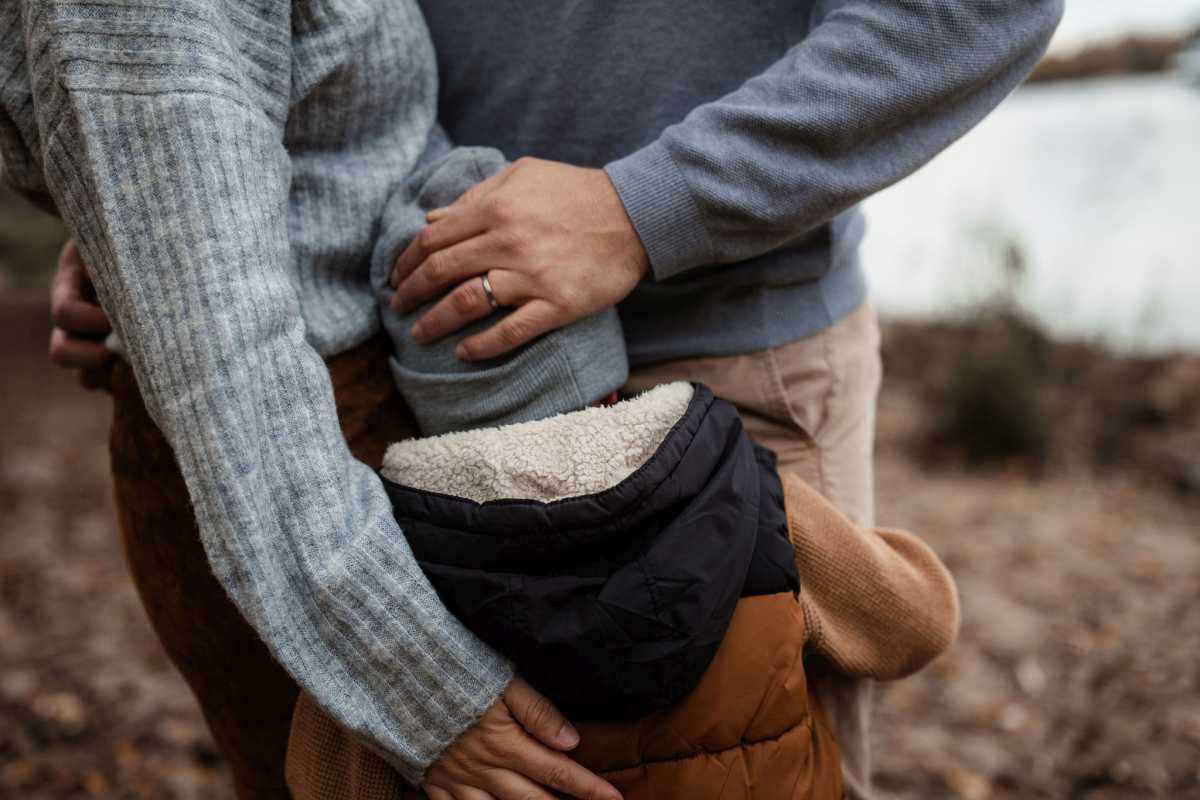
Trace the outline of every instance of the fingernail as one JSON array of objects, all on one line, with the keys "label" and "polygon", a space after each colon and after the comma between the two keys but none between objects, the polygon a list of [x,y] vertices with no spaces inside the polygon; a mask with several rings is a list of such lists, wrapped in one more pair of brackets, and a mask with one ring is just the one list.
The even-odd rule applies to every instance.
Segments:
[{"label": "fingernail", "polygon": [[455,352],[456,357],[461,360],[471,360],[470,354],[467,349],[464,345],[461,344],[456,347]]},{"label": "fingernail", "polygon": [[410,333],[413,339],[420,343],[424,343],[426,336],[425,331],[420,322],[413,324]]},{"label": "fingernail", "polygon": [[580,738],[578,731],[568,722],[564,722],[557,734],[556,738],[561,747],[570,749],[578,745]]}]

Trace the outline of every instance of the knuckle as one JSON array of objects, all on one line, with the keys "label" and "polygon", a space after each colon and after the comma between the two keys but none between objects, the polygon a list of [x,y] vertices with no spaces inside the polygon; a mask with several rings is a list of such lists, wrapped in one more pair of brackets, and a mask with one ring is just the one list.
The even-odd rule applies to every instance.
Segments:
[{"label": "knuckle", "polygon": [[445,279],[450,271],[451,265],[449,261],[449,257],[447,253],[440,251],[430,256],[427,263],[426,272],[427,278],[436,283]]},{"label": "knuckle", "polygon": [[559,788],[563,788],[567,785],[569,777],[569,771],[561,764],[555,763],[544,770],[543,779],[543,783],[548,786]]},{"label": "knuckle", "polygon": [[463,193],[457,202],[466,205],[474,203],[480,199],[484,192],[479,184],[475,184]]},{"label": "knuckle", "polygon": [[450,298],[451,308],[460,314],[467,314],[473,311],[477,306],[477,299],[475,290],[473,285],[469,284],[461,284],[451,293]]},{"label": "knuckle", "polygon": [[506,228],[495,235],[495,247],[498,251],[508,255],[519,255],[525,250],[525,238],[520,231],[512,228]]},{"label": "knuckle", "polygon": [[[554,709],[547,699],[539,695],[531,698],[528,708],[529,722],[531,726],[540,727],[550,723],[554,714]],[[526,331],[526,326],[522,324],[513,324],[510,328],[519,333]]]},{"label": "knuckle", "polygon": [[486,212],[496,223],[503,224],[509,224],[514,218],[515,209],[513,200],[507,195],[497,192],[489,196],[485,203]]},{"label": "knuckle", "polygon": [[507,736],[489,740],[486,744],[489,754],[497,761],[510,761],[519,757],[521,753],[521,747],[522,739],[511,736]]},{"label": "knuckle", "polygon": [[[528,324],[522,321],[512,321],[501,327],[497,334],[502,345],[509,348],[515,347],[524,342],[529,328]],[[531,724],[539,725],[545,713],[536,703],[531,705],[530,712]]]},{"label": "knuckle", "polygon": [[431,226],[427,226],[419,233],[416,239],[418,248],[426,252],[435,248],[437,241],[437,231]]},{"label": "knuckle", "polygon": [[581,287],[570,285],[564,285],[559,288],[558,294],[559,305],[564,308],[569,309],[576,309],[582,307],[586,298],[586,293]]}]

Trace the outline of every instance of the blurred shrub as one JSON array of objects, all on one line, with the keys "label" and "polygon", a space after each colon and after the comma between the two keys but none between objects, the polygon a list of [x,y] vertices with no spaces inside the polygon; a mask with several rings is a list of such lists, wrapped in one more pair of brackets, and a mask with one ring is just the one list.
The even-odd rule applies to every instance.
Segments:
[{"label": "blurred shrub", "polygon": [[54,266],[58,251],[67,234],[59,220],[37,209],[0,185],[0,290],[9,287],[29,288],[46,286]]},{"label": "blurred shrub", "polygon": [[994,312],[970,325],[943,385],[931,387],[933,407],[937,410],[932,429],[932,443],[939,449],[948,447],[961,452],[970,463],[979,464],[1020,459],[1038,467],[1045,461],[1050,446],[1050,425],[1042,395],[1046,376],[1048,342],[1040,331],[1020,315],[1006,311]]},{"label": "blurred shrub", "polygon": [[1185,34],[1170,33],[1166,34],[1128,36],[1116,41],[1106,42],[1063,54],[1051,54],[1043,58],[1029,78],[1030,82],[1069,80],[1166,71],[1171,68],[1176,58],[1188,45],[1189,39],[1197,35],[1200,30]]},{"label": "blurred shrub", "polygon": [[893,409],[880,429],[881,441],[900,443],[929,467],[952,468],[962,463],[1022,468],[1036,475],[1073,471],[1129,471],[1193,497],[1200,497],[1200,353],[1172,353],[1150,356],[1115,354],[1094,342],[1054,341],[1001,299],[989,311],[952,321],[923,322],[894,320],[887,322],[882,345],[887,382],[879,402]]}]

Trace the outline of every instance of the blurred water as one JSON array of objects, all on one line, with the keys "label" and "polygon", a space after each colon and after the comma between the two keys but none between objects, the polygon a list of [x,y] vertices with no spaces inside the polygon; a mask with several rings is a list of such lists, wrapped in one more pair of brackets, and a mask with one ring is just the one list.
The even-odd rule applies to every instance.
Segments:
[{"label": "blurred water", "polygon": [[876,302],[882,312],[902,316],[934,317],[955,315],[1008,294],[1056,335],[1097,340],[1124,351],[1200,350],[1200,89],[1179,74],[1031,85],[1018,91],[986,121],[917,174],[867,202],[868,228],[864,257]]}]

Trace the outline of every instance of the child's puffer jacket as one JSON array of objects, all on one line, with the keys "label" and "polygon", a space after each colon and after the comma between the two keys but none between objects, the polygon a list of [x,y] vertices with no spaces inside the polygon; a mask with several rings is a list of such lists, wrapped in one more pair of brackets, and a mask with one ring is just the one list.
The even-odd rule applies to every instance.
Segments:
[{"label": "child's puffer jacket", "polygon": [[[824,714],[809,693],[804,664],[815,634],[837,641],[839,626],[797,584],[794,505],[819,526],[858,530],[792,477],[776,475],[773,455],[750,443],[733,408],[700,386],[673,383],[607,409],[591,409],[542,421],[400,443],[388,452],[383,471],[398,519],[418,559],[448,608],[487,642],[514,660],[519,672],[573,718],[583,738],[573,757],[614,784],[628,800],[655,798],[822,800],[842,797],[838,754]],[[302,695],[296,710],[288,756],[288,781],[295,800],[380,800],[417,796],[391,768]],[[948,644],[958,619],[952,584],[930,552],[917,548],[925,585],[950,597],[951,615],[916,614],[931,632],[920,645],[880,643],[906,672]],[[865,657],[858,642],[853,642],[851,662]],[[807,513],[812,503],[823,504],[822,514]]]}]

